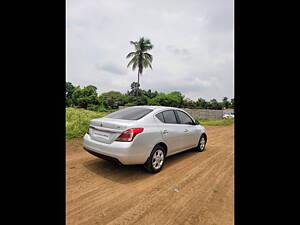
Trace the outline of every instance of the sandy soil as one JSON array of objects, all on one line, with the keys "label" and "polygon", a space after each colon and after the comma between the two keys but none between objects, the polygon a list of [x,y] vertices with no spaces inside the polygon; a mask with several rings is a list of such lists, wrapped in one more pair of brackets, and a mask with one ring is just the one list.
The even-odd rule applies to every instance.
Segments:
[{"label": "sandy soil", "polygon": [[208,143],[204,152],[197,153],[191,150],[169,157],[160,173],[152,175],[146,172],[142,166],[118,166],[91,155],[82,149],[82,139],[67,141],[66,185],[66,219],[68,225],[86,224],[90,225],[95,224],[153,224],[157,225],[176,224],[232,225],[234,217],[233,188],[234,180],[234,165],[233,126],[225,126],[223,127],[206,127],[208,134]]}]

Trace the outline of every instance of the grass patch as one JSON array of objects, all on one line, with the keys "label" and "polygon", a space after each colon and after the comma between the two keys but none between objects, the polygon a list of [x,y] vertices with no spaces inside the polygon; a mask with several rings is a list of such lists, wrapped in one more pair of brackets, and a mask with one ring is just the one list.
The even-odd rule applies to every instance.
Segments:
[{"label": "grass patch", "polygon": [[79,109],[70,107],[66,109],[66,139],[68,140],[70,139],[83,137],[83,136],[86,132],[89,125],[91,119],[98,118],[102,117],[112,112],[113,111],[105,112],[101,112],[91,111],[83,109]]},{"label": "grass patch", "polygon": [[234,123],[234,118],[225,119],[217,120],[211,120],[204,118],[197,118],[198,122],[202,125],[207,126],[225,126],[230,125]]}]

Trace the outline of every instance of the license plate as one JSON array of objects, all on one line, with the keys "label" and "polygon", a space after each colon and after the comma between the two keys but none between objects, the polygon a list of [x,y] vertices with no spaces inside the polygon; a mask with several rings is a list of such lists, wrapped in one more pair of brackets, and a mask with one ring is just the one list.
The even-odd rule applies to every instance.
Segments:
[{"label": "license plate", "polygon": [[103,138],[108,139],[109,139],[109,135],[107,133],[92,129],[91,128],[92,134],[92,135]]}]

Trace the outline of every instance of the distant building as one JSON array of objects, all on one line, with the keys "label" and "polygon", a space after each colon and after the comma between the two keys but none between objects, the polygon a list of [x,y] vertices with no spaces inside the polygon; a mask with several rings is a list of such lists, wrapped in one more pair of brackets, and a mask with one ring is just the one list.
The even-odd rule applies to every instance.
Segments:
[{"label": "distant building", "polygon": [[225,117],[231,116],[229,117],[234,117],[234,109],[223,109],[223,119],[225,115]]},{"label": "distant building", "polygon": [[225,109],[224,108],[223,113],[234,114],[234,109]]}]

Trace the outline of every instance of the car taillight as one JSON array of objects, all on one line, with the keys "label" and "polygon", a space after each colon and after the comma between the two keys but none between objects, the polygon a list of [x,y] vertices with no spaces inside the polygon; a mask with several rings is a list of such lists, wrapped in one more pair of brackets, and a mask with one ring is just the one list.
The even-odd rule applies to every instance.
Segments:
[{"label": "car taillight", "polygon": [[130,129],[129,129],[123,132],[115,141],[126,142],[131,142],[137,134],[141,133],[142,131],[143,133],[144,128],[132,128]]}]

